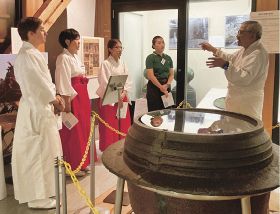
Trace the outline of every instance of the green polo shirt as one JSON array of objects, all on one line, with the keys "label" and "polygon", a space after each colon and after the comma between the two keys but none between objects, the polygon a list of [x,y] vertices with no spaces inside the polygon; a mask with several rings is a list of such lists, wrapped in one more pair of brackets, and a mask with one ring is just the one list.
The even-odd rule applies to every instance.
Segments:
[{"label": "green polo shirt", "polygon": [[162,57],[154,52],[146,57],[146,69],[153,69],[155,77],[159,80],[162,79],[167,79],[169,76],[169,72],[170,68],[173,68],[173,62],[170,56],[166,55],[167,54],[162,54]]}]

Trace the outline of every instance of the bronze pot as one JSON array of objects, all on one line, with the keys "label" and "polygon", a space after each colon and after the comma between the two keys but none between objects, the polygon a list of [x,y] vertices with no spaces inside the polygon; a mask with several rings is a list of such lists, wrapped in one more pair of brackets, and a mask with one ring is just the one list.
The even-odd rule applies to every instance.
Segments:
[{"label": "bronze pot", "polygon": [[[141,210],[136,210],[141,197],[148,198],[147,202],[155,203],[158,196],[167,198],[161,201],[172,201],[172,207],[178,207],[178,204],[183,204],[183,210],[187,209],[182,200],[190,204],[188,199],[179,199],[186,195],[195,196],[195,200],[205,197],[217,197],[222,200],[265,194],[279,186],[279,179],[278,146],[273,144],[264,129],[261,121],[241,114],[216,110],[200,109],[177,109],[175,110],[165,110],[148,113],[137,118],[126,136],[124,147],[122,142],[115,143],[104,152],[102,157],[104,165],[112,172],[128,181],[130,192],[132,206],[136,214],[142,214]],[[161,115],[163,123],[155,128],[150,120]],[[263,200],[263,208],[267,209],[268,194],[261,196]],[[133,194],[140,186],[141,190],[140,198]],[[171,206],[166,206],[165,213],[173,213],[167,209]],[[217,214],[218,210],[207,213]],[[202,202],[198,207],[203,206]],[[144,206],[150,207],[146,203]]]}]

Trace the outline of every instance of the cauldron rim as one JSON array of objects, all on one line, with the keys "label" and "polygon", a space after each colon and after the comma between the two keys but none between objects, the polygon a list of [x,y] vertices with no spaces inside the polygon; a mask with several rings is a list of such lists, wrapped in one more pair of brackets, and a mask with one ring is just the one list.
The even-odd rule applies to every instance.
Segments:
[{"label": "cauldron rim", "polygon": [[[227,116],[235,117],[244,119],[247,121],[251,121],[248,123],[255,124],[255,127],[250,130],[246,130],[235,133],[235,136],[241,136],[250,132],[251,133],[255,133],[259,132],[264,131],[263,124],[263,123],[260,119],[246,115],[239,113],[221,110],[215,109],[194,108],[189,108],[187,109],[181,108],[177,109],[169,109],[167,110],[186,111],[197,112],[208,113],[212,113],[219,114]],[[169,134],[170,133],[175,133],[179,135],[183,135],[187,134],[189,136],[198,136],[204,138],[204,137],[211,138],[223,137],[228,136],[232,136],[232,133],[228,133],[210,134],[202,133],[204,134],[198,133],[187,133],[175,131],[172,131],[168,130]],[[164,129],[155,128],[155,127],[148,126],[142,122],[141,122],[140,118],[146,114],[148,113],[144,113],[144,114],[139,115],[135,118],[134,119],[134,123],[137,123],[138,126],[145,128],[149,128],[157,132],[168,131]],[[148,112],[149,114],[159,112],[157,111],[159,110],[155,111]]]}]

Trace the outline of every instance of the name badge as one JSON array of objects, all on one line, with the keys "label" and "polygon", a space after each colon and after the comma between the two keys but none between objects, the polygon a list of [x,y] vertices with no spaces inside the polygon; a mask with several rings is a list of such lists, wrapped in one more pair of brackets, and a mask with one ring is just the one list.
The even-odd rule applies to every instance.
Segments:
[{"label": "name badge", "polygon": [[161,64],[164,65],[166,61],[164,58],[161,60]]}]

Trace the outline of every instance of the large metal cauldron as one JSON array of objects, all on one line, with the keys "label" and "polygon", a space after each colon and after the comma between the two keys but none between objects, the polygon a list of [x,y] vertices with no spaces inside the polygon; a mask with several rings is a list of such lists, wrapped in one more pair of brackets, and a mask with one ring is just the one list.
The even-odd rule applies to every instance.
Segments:
[{"label": "large metal cauldron", "polygon": [[[252,196],[252,214],[266,214],[268,208],[269,192],[279,186],[278,146],[272,144],[270,138],[264,130],[261,121],[244,115],[217,110],[195,109],[179,110],[165,110],[149,113],[136,119],[125,140],[124,147],[121,141],[109,147],[104,153],[102,158],[105,166],[113,173],[127,180],[130,199],[135,214],[181,214],[185,213],[196,214],[241,214],[240,198],[244,196]],[[214,202],[210,200],[223,200]]]}]

